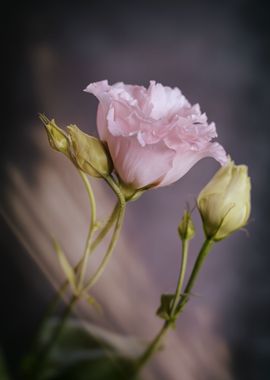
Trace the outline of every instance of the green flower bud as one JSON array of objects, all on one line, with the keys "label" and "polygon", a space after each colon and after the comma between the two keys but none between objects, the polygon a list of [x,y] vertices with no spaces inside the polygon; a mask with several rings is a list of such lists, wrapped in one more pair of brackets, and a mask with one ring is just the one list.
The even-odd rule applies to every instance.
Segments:
[{"label": "green flower bud", "polygon": [[195,229],[191,216],[190,212],[186,211],[185,211],[181,221],[178,227],[178,231],[179,235],[182,240],[190,240],[194,237],[195,233]]},{"label": "green flower bud", "polygon": [[68,132],[68,136],[70,144],[71,157],[74,163],[79,169],[93,177],[103,177],[107,176],[112,172],[113,168],[112,162],[109,154],[104,144],[98,139],[92,136],[88,135],[81,131],[78,127],[74,125],[67,126]]},{"label": "green flower bud", "polygon": [[54,119],[50,121],[45,115],[41,114],[39,116],[45,127],[47,133],[50,146],[55,150],[60,152],[63,153],[69,157],[69,142],[67,136],[63,130],[57,126]]},{"label": "green flower bud", "polygon": [[202,219],[205,233],[207,237],[217,241],[225,238],[235,231],[246,225],[250,215],[251,205],[250,199],[251,185],[250,179],[248,176],[248,168],[244,165],[236,165],[230,160],[224,167],[220,168],[209,183],[205,187],[198,196],[197,203]]}]

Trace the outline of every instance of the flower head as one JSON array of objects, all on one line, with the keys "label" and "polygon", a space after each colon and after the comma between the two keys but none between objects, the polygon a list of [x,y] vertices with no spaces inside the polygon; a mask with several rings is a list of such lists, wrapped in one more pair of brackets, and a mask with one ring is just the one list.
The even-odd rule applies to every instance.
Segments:
[{"label": "flower head", "polygon": [[216,142],[210,141],[217,136],[214,122],[208,124],[206,115],[201,113],[199,105],[191,105],[178,88],[170,88],[151,81],[148,88],[141,86],[118,83],[110,86],[106,80],[88,85],[85,91],[94,94],[99,101],[97,116],[97,125],[100,138],[107,143],[116,171],[121,180],[129,186],[136,189],[147,187],[158,187],[168,185],[176,181],[189,171],[194,164],[201,159],[209,156],[214,158],[222,164],[226,163],[227,159],[224,149]]},{"label": "flower head", "polygon": [[227,165],[219,169],[212,179],[204,188],[199,195],[197,201],[198,207],[203,221],[205,233],[207,237],[217,241],[223,239],[235,231],[246,225],[250,215],[251,206],[250,199],[251,185],[247,166],[243,165],[235,165],[233,161],[229,161]]}]

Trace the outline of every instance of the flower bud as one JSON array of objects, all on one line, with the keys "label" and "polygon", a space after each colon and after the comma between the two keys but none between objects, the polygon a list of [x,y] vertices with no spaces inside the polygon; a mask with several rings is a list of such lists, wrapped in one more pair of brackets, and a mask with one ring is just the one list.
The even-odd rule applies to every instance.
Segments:
[{"label": "flower bud", "polygon": [[94,137],[86,134],[80,130],[77,126],[71,125],[67,127],[69,135],[68,136],[70,142],[70,146],[72,159],[74,163],[79,169],[93,177],[101,177],[108,176],[111,172],[113,168],[111,160],[108,152],[105,146],[101,141]]},{"label": "flower bud", "polygon": [[202,219],[205,233],[208,238],[217,241],[225,238],[235,231],[246,225],[249,218],[251,207],[250,199],[251,183],[248,174],[248,168],[244,165],[236,165],[230,160],[224,167],[220,168],[208,184],[204,188],[198,196],[197,203]]},{"label": "flower bud", "polygon": [[39,116],[45,127],[47,133],[50,146],[55,150],[60,152],[63,153],[69,157],[69,142],[67,137],[64,131],[56,125],[54,118],[50,121],[45,115],[41,114]]},{"label": "flower bud", "polygon": [[191,216],[190,212],[186,211],[185,211],[181,221],[178,227],[178,231],[179,235],[182,240],[190,240],[194,237],[195,233],[195,229]]}]

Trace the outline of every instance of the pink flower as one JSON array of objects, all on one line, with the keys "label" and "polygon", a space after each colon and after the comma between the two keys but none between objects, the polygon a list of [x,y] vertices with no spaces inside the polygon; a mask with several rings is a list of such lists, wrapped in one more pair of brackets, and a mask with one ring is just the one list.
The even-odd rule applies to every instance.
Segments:
[{"label": "pink flower", "polygon": [[210,141],[217,136],[215,123],[208,124],[206,114],[202,114],[198,104],[191,106],[178,88],[171,88],[151,81],[148,88],[141,86],[118,83],[111,86],[105,80],[88,85],[85,91],[94,94],[99,101],[97,116],[97,125],[100,138],[107,143],[116,170],[122,181],[136,189],[148,186],[158,187],[168,185],[176,181],[186,174],[194,164],[204,157],[213,157],[222,165],[227,162],[226,154],[222,146],[216,142]]}]

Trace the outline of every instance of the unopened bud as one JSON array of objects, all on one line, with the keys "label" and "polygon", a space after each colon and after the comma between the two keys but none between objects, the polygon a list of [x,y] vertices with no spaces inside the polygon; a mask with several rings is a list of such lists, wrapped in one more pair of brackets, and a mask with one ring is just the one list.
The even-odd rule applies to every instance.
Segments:
[{"label": "unopened bud", "polygon": [[205,187],[198,196],[197,203],[202,219],[205,233],[207,237],[216,241],[221,240],[225,238],[235,231],[246,225],[250,215],[251,205],[250,199],[251,185],[250,179],[248,175],[248,168],[244,165],[235,165],[233,161],[229,161],[224,167],[220,168],[211,180]]},{"label": "unopened bud", "polygon": [[81,131],[78,127],[74,125],[67,126],[68,132],[68,136],[70,143],[71,153],[72,159],[75,164],[79,169],[93,177],[101,177],[108,176],[111,172],[113,168],[112,162],[109,154],[104,144],[100,140]]},{"label": "unopened bud", "polygon": [[55,150],[65,154],[65,155],[69,156],[69,142],[67,136],[63,130],[57,126],[54,119],[50,120],[45,116],[45,115],[41,114],[39,116],[45,127],[47,134],[50,146]]},{"label": "unopened bud", "polygon": [[178,231],[179,235],[182,240],[190,240],[194,237],[195,233],[195,229],[191,216],[190,212],[186,211],[185,211],[181,221],[178,227]]}]

